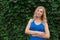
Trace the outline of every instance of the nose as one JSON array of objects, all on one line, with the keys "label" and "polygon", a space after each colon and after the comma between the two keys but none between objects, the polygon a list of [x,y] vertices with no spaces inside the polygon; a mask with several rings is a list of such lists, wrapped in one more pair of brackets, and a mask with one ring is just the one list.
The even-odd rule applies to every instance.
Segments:
[{"label": "nose", "polygon": [[38,14],[43,14],[40,12],[38,12]]}]

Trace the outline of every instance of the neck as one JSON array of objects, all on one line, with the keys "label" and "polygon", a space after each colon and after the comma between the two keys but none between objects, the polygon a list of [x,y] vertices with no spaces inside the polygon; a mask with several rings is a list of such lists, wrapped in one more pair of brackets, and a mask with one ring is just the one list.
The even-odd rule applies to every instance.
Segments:
[{"label": "neck", "polygon": [[40,18],[36,18],[36,20],[41,21],[41,19]]}]

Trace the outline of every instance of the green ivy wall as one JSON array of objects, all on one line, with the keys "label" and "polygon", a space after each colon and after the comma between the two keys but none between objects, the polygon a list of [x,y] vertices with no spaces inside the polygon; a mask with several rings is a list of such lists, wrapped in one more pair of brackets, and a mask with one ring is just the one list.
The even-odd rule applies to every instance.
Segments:
[{"label": "green ivy wall", "polygon": [[48,23],[51,35],[50,39],[46,39],[49,40],[60,40],[60,0],[0,0],[0,40],[29,40],[29,35],[25,34],[24,31],[28,22],[29,19],[33,17],[34,11],[36,8],[36,7],[40,6],[44,6],[46,8],[47,14]]}]

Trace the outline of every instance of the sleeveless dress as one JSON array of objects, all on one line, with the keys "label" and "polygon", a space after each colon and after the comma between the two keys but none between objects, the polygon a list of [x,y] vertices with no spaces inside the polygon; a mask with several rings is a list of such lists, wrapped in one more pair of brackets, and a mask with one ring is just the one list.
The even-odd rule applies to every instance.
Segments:
[{"label": "sleeveless dress", "polygon": [[[44,27],[43,23],[41,23],[37,25],[34,21],[34,19],[31,23],[30,28],[30,30],[37,31],[45,32],[44,31]],[[41,38],[37,36],[32,36],[30,33],[30,40],[47,40],[45,38]]]}]

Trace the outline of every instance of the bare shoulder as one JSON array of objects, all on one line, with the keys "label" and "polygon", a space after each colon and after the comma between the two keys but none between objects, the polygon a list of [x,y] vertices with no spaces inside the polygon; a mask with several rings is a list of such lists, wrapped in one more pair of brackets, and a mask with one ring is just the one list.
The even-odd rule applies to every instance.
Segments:
[{"label": "bare shoulder", "polygon": [[46,22],[42,22],[44,26],[45,26],[49,24]]},{"label": "bare shoulder", "polygon": [[28,27],[30,27],[30,25],[32,21],[32,19],[29,19],[27,26]]},{"label": "bare shoulder", "polygon": [[32,22],[33,19],[29,19],[29,22]]}]

